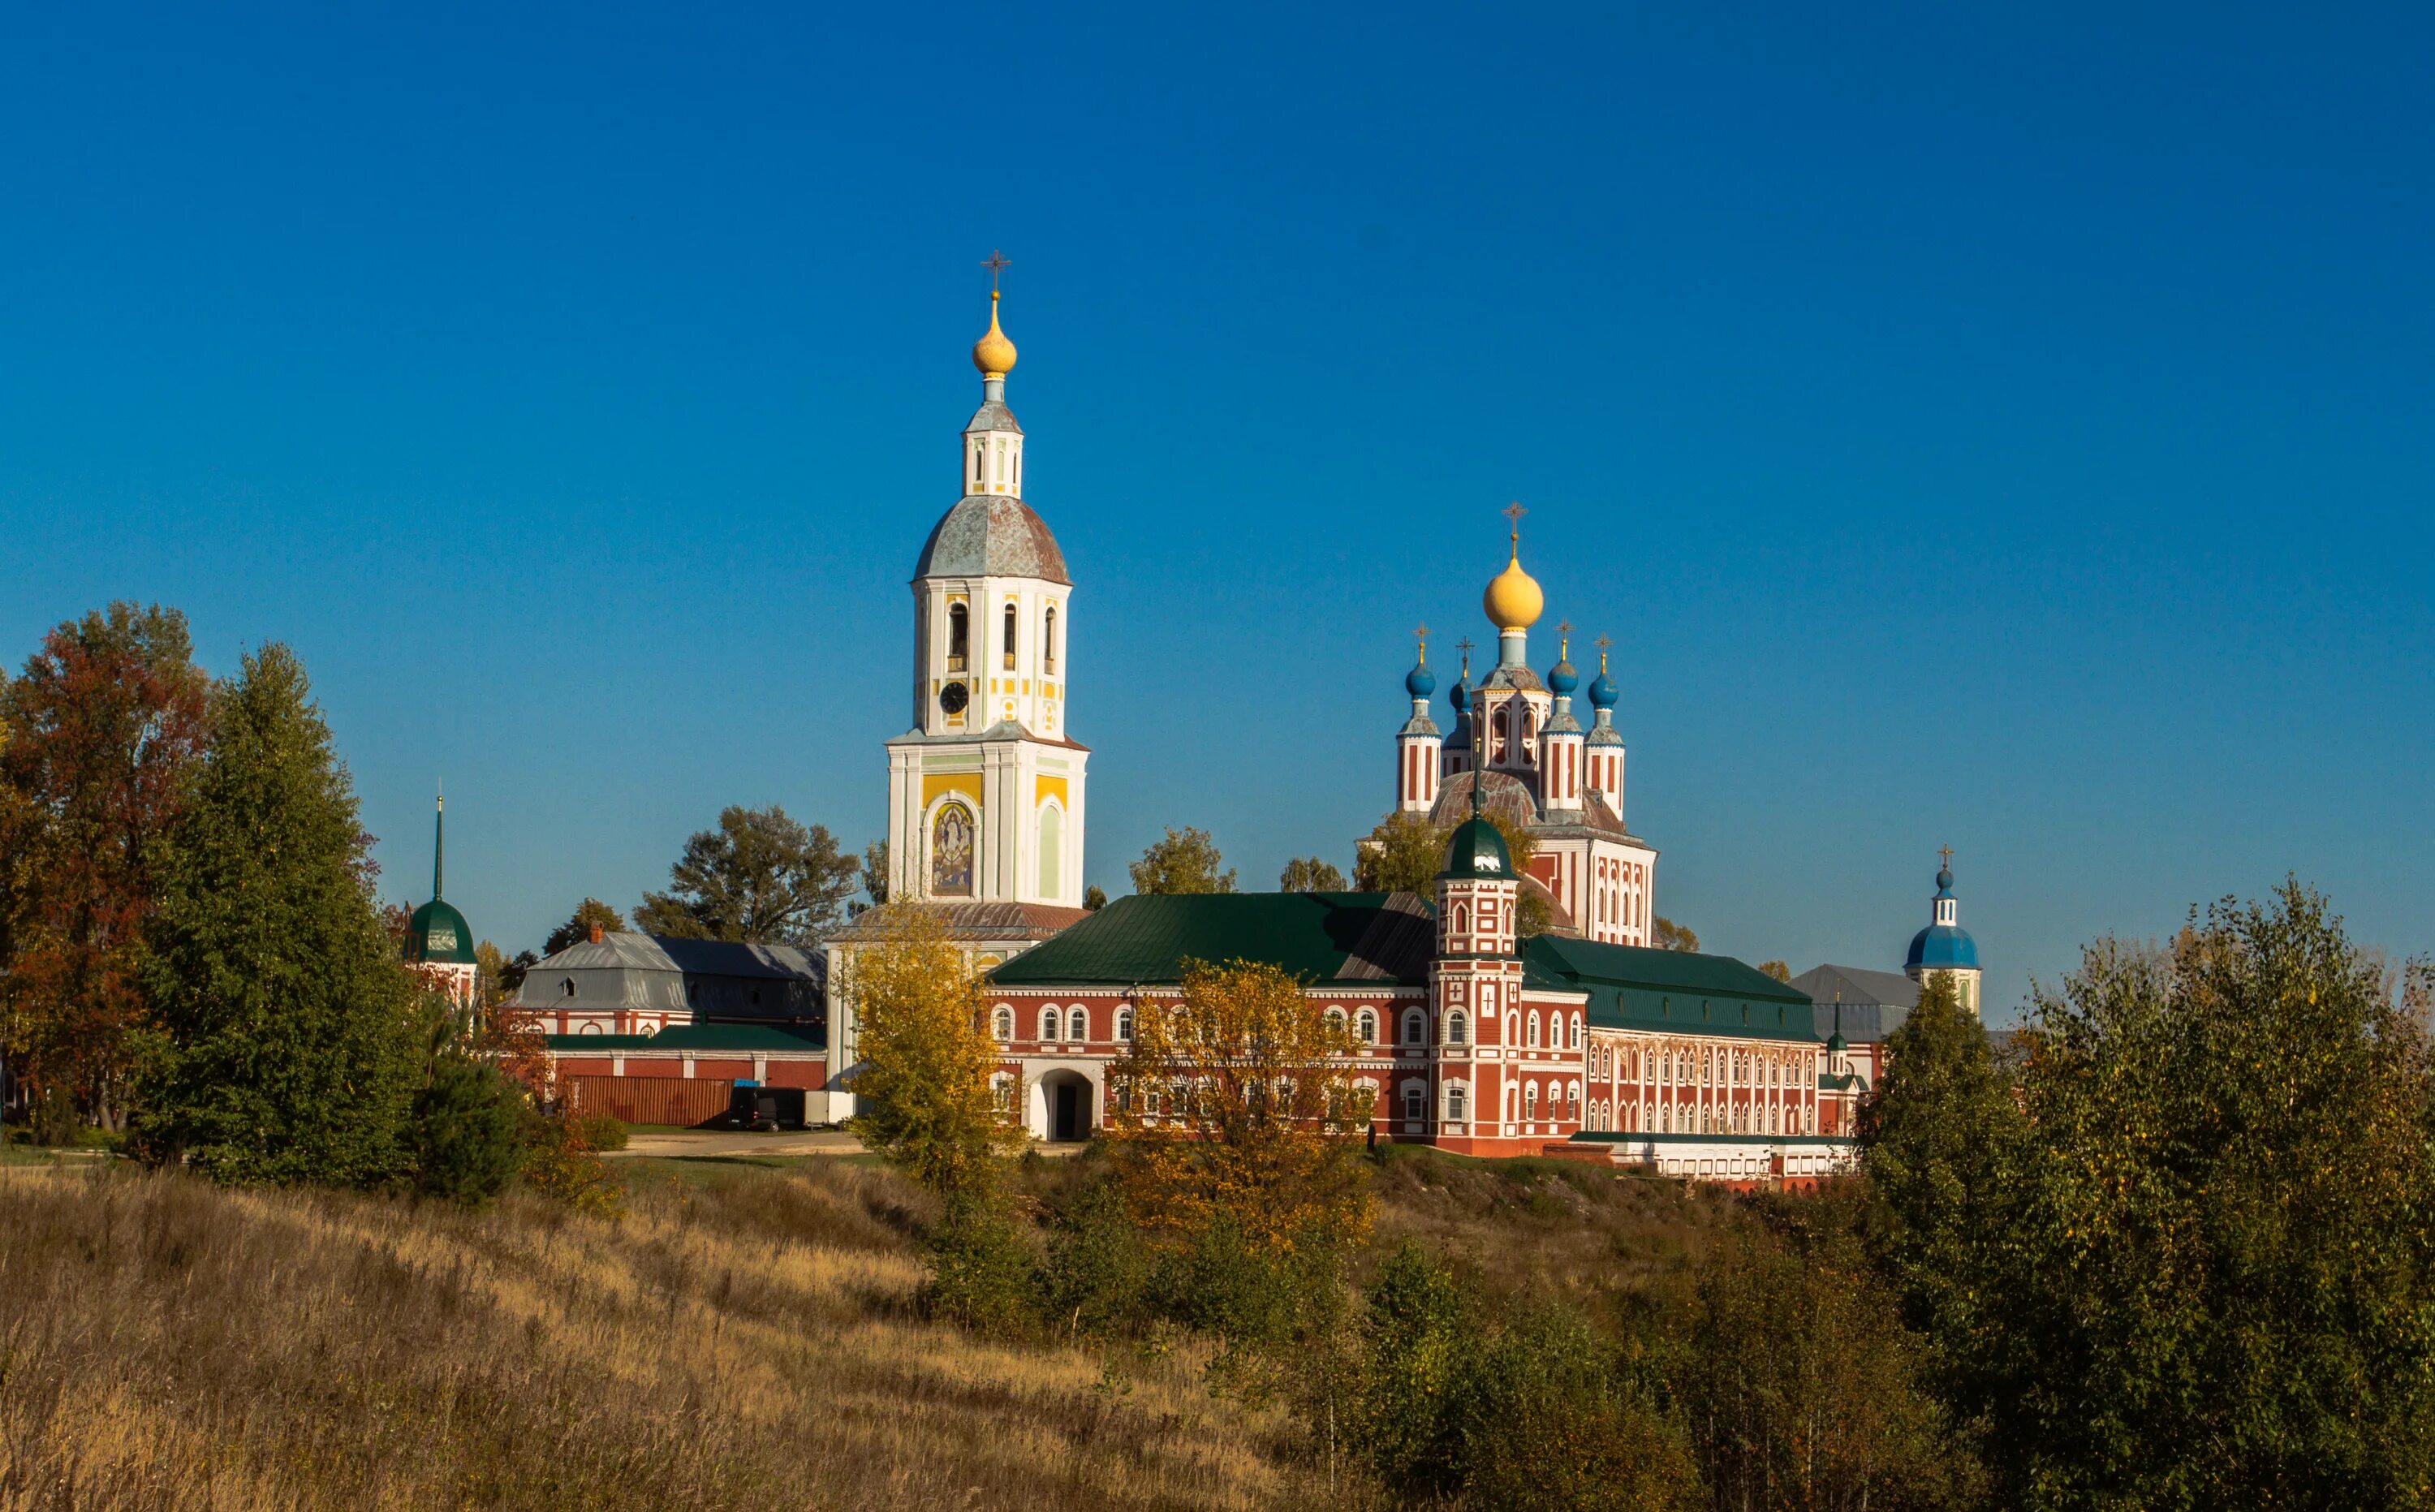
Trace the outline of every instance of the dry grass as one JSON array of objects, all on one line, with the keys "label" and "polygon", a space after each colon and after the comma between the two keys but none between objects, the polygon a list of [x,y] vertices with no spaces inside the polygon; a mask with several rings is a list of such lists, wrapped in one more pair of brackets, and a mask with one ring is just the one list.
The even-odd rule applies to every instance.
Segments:
[{"label": "dry grass", "polygon": [[784,1170],[700,1168],[676,1182],[638,1162],[632,1216],[614,1226],[519,1198],[482,1214],[326,1193],[231,1192],[112,1164],[16,1164],[0,1171],[0,1512],[61,1509],[820,1506],[824,1508],[1239,1507],[1314,1504],[1319,1499],[1289,1465],[1283,1421],[1209,1397],[1191,1360],[1174,1359],[1112,1394],[1087,1353],[994,1349],[913,1316],[920,1199],[891,1175],[832,1160]]}]

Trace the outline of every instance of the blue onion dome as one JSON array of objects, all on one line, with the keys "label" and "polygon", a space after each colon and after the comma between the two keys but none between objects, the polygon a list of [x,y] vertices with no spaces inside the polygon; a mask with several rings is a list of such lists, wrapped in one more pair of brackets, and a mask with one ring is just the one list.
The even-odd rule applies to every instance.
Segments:
[{"label": "blue onion dome", "polygon": [[1979,964],[1974,937],[1957,924],[1932,924],[1919,932],[1911,941],[1906,965],[1912,969],[1978,970]]},{"label": "blue onion dome", "polygon": [[1950,869],[1941,869],[1935,878],[1941,895],[1949,895],[1953,885],[1954,879]]},{"label": "blue onion dome", "polygon": [[1414,699],[1427,698],[1436,689],[1436,679],[1424,662],[1417,664],[1407,676],[1405,683],[1407,693]]},{"label": "blue onion dome", "polygon": [[1546,684],[1553,695],[1569,697],[1579,686],[1578,673],[1568,661],[1561,659],[1547,674]]},{"label": "blue onion dome", "polygon": [[1618,700],[1619,691],[1611,675],[1602,666],[1598,676],[1590,682],[1587,695],[1592,706],[1602,711],[1613,709]]},{"label": "blue onion dome", "polygon": [[1471,707],[1471,697],[1470,691],[1460,675],[1449,692],[1449,703],[1458,714],[1467,714]]}]

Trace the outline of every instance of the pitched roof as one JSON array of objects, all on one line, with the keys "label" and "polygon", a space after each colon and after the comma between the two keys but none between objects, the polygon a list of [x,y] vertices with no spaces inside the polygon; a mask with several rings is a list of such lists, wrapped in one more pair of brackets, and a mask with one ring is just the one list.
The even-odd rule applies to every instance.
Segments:
[{"label": "pitched roof", "polygon": [[1815,1004],[1818,1033],[1822,1036],[1836,1032],[1839,999],[1839,1026],[1848,1042],[1880,1042],[1903,1023],[1918,1000],[1920,987],[1904,974],[1833,965],[1820,965],[1793,978],[1793,985],[1808,993]]},{"label": "pitched roof", "polygon": [[1588,993],[1592,1026],[1682,1034],[1716,1034],[1811,1042],[1818,1040],[1808,995],[1731,957],[1605,943],[1555,936],[1538,936],[1524,944],[1532,977],[1547,979]]},{"label": "pitched roof", "polygon": [[1430,907],[1415,894],[1328,892],[1131,896],[1117,900],[1059,936],[995,969],[992,979],[1002,987],[1171,984],[1181,980],[1184,962],[1243,959],[1271,964],[1306,981],[1424,985],[1435,939]]}]

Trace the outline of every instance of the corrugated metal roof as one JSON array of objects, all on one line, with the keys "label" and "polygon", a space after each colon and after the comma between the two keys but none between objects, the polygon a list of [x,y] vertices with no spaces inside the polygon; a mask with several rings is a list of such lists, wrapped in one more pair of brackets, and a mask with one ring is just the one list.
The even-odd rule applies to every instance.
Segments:
[{"label": "corrugated metal roof", "polygon": [[[927,905],[943,918],[950,938],[979,940],[1045,939],[1092,917],[1091,911],[1076,907],[1005,901],[933,901]],[[870,911],[830,934],[829,939],[843,941],[871,937],[874,931]]]},{"label": "corrugated metal roof", "polygon": [[1904,1022],[1917,1003],[1920,987],[1904,974],[1833,965],[1820,965],[1793,978],[1793,985],[1807,992],[1815,1004],[1815,1022],[1820,1036],[1833,1033],[1837,1026],[1839,996],[1840,1028],[1848,1042],[1881,1042]]},{"label": "corrugated metal roof", "polygon": [[1732,957],[1591,941],[1556,936],[1540,936],[1526,943],[1525,954],[1537,971],[1588,993],[1593,1026],[1649,1032],[1818,1041],[1807,995]]}]

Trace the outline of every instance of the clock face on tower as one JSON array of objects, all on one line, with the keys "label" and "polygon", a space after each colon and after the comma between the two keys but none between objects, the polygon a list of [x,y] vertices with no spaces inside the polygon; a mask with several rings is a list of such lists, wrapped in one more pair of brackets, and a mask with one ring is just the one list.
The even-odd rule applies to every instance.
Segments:
[{"label": "clock face on tower", "polygon": [[941,690],[940,696],[941,708],[950,715],[959,714],[967,708],[969,696],[965,685],[959,681],[949,681]]}]

